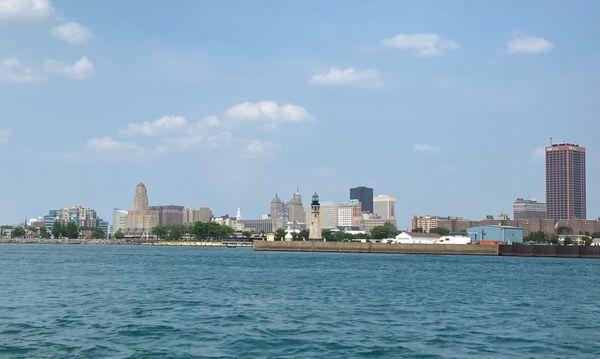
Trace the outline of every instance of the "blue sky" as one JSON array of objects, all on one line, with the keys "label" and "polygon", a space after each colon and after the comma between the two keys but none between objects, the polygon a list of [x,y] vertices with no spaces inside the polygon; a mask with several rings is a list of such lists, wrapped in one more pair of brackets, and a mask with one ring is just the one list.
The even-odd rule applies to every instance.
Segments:
[{"label": "blue sky", "polygon": [[96,208],[104,218],[111,219],[112,208],[130,208],[135,184],[143,181],[148,187],[151,204],[183,204],[191,207],[210,206],[216,214],[233,214],[239,206],[245,219],[261,216],[275,192],[287,200],[298,185],[306,199],[316,190],[323,200],[346,201],[350,186],[372,185],[376,194],[396,195],[400,227],[408,226],[412,214],[456,215],[476,219],[510,209],[515,197],[545,199],[543,159],[538,152],[552,138],[586,145],[588,152],[588,217],[600,217],[600,41],[600,3],[593,1],[496,2],[438,1],[302,1],[100,1],[0,0],[0,165],[0,223],[12,223],[47,213],[48,209],[80,204]]}]

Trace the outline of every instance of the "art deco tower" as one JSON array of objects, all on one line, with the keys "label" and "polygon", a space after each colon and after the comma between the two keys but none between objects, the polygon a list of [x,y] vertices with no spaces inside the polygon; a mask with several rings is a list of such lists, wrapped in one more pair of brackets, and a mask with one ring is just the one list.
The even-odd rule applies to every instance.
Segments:
[{"label": "art deco tower", "polygon": [[159,224],[159,211],[149,209],[148,204],[148,198],[146,186],[140,182],[136,187],[133,204],[133,210],[128,212],[125,225],[124,232],[129,235],[138,235],[147,234],[151,229]]},{"label": "art deco tower", "polygon": [[320,208],[319,197],[316,192],[312,197],[311,210],[310,220],[309,235],[309,240],[322,240],[322,234],[320,220]]},{"label": "art deco tower", "polygon": [[142,183],[141,183],[136,186],[134,201],[133,210],[148,210],[148,201],[147,190],[144,184]]},{"label": "art deco tower", "polygon": [[545,149],[546,161],[546,189],[548,218],[556,220],[586,219],[586,185],[585,148],[577,145],[564,143],[565,144],[553,144]]}]

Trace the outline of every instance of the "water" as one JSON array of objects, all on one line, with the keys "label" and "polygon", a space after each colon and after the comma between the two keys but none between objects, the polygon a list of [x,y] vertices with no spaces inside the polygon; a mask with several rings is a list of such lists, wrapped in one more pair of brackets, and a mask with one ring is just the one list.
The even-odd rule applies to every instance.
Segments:
[{"label": "water", "polygon": [[337,358],[358,357],[431,358],[530,357],[600,357],[600,260],[451,256],[253,252],[249,249],[118,246],[42,245],[0,245],[0,357],[130,357],[134,358],[243,357],[318,357]]}]

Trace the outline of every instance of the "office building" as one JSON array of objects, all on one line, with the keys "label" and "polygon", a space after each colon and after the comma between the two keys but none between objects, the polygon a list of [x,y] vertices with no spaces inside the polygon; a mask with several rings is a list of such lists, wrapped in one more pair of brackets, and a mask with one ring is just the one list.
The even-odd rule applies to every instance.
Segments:
[{"label": "office building", "polygon": [[100,218],[95,210],[79,205],[49,211],[48,215],[44,216],[43,219],[44,227],[50,231],[54,223],[58,221],[64,225],[70,222],[74,222],[78,228],[83,229],[101,228],[105,231],[108,230],[108,223]]},{"label": "office building", "polygon": [[184,211],[185,207],[176,205],[162,205],[160,206],[150,206],[149,208],[150,210],[158,212],[159,220],[159,225],[183,225]]},{"label": "office building", "polygon": [[556,220],[582,219],[586,219],[586,165],[585,161],[586,153],[585,148],[574,144],[562,143],[564,144],[553,144],[545,149],[546,163],[546,197],[548,214],[548,218]]},{"label": "office building", "polygon": [[241,230],[249,231],[252,230],[259,233],[269,233],[273,232],[273,221],[269,219],[252,219],[248,220],[236,220],[237,223],[241,225]]},{"label": "office building", "polygon": [[[337,228],[338,224],[338,204],[334,202],[329,201],[327,202],[320,202],[320,211],[321,229],[333,229]],[[310,215],[310,209],[307,213]]]},{"label": "office building", "polygon": [[306,219],[306,214],[302,202],[302,198],[300,193],[298,189],[293,195],[292,199],[285,205],[286,210],[287,214],[287,220],[292,228],[297,228],[300,226],[304,227]]},{"label": "office building", "polygon": [[133,209],[128,212],[125,228],[122,231],[127,235],[135,236],[138,235],[147,235],[153,227],[159,225],[159,215],[158,211],[149,209],[148,202],[148,198],[146,186],[142,183],[141,183],[136,186],[134,198]]},{"label": "office building", "polygon": [[125,228],[128,211],[120,209],[115,208],[113,211],[113,223],[112,228],[115,233]]},{"label": "office building", "polygon": [[396,216],[396,198],[391,196],[385,195],[379,195],[373,198],[373,213],[381,219],[386,220],[395,220]]},{"label": "office building", "polygon": [[351,200],[348,202],[343,202],[338,205],[338,227],[359,227],[361,222],[362,216],[362,203],[357,200]]},{"label": "office building", "polygon": [[519,219],[547,219],[547,205],[538,201],[534,199],[526,200],[522,198],[517,198],[513,204],[513,218],[518,220]]},{"label": "office building", "polygon": [[439,221],[440,217],[436,216],[428,215],[420,215],[418,216],[414,215],[412,221],[412,230],[421,229],[425,233],[430,233],[430,230],[439,226]]},{"label": "office building", "polygon": [[361,204],[362,211],[368,213],[373,213],[373,188],[361,186],[361,187],[350,188],[350,200],[358,200]]},{"label": "office building", "polygon": [[206,223],[210,222],[212,219],[212,212],[210,208],[202,207],[198,209],[186,208],[183,211],[183,225],[191,225],[197,222],[201,222]]}]

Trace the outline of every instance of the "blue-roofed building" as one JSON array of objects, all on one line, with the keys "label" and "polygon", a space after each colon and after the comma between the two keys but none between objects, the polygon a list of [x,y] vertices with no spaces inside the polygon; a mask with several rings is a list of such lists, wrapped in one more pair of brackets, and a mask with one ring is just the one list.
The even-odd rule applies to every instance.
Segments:
[{"label": "blue-roofed building", "polygon": [[471,239],[471,243],[486,241],[501,242],[506,244],[519,243],[523,243],[523,229],[517,227],[501,226],[490,225],[486,226],[471,227],[466,230],[468,235]]}]

